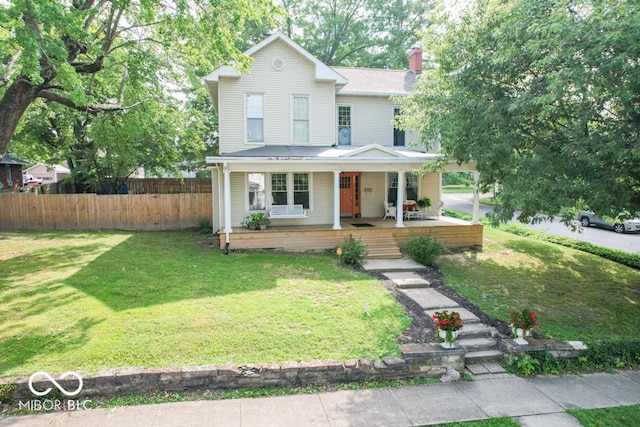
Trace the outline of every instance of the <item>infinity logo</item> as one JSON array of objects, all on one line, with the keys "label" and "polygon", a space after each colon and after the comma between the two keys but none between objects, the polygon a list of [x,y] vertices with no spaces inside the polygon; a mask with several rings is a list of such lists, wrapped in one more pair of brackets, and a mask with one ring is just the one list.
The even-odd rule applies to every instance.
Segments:
[{"label": "infinity logo", "polygon": [[33,384],[34,378],[40,375],[44,376],[62,393],[66,396],[72,397],[80,393],[82,389],[83,385],[83,381],[80,375],[73,371],[66,372],[60,375],[60,380],[64,379],[69,376],[75,377],[79,382],[78,388],[74,391],[68,391],[63,388],[59,383],[46,372],[39,371],[32,374],[29,378],[28,382],[28,386],[30,390],[34,395],[39,396],[44,396],[51,392],[52,388],[50,387],[43,391],[38,391],[33,388]]}]

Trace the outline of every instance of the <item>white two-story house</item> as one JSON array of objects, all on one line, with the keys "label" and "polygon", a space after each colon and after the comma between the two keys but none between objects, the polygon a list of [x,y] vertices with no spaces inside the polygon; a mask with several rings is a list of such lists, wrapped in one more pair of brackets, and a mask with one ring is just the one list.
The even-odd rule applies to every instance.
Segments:
[{"label": "white two-story house", "polygon": [[[276,32],[244,53],[254,59],[249,71],[243,74],[230,66],[223,66],[206,76],[205,83],[213,99],[219,118],[219,155],[206,159],[212,169],[214,214],[213,225],[224,236],[220,245],[230,244],[232,248],[253,247],[273,247],[299,249],[330,248],[364,224],[378,228],[404,229],[409,223],[416,227],[421,220],[425,227],[446,226],[440,217],[441,173],[415,174],[416,169],[438,157],[420,147],[418,135],[394,128],[394,116],[401,111],[391,98],[410,94],[421,72],[423,52],[418,48],[411,49],[410,70],[365,69],[327,66],[282,33]],[[250,239],[241,242],[244,232],[241,223],[246,216],[260,211],[271,219],[271,226],[266,232],[253,232]],[[482,227],[476,224],[480,231],[464,230],[470,238],[459,239],[460,245],[481,245]],[[412,202],[427,196],[433,205],[429,213],[413,211]],[[473,170],[473,165],[452,165],[449,170]],[[458,227],[472,224],[446,223]]]}]

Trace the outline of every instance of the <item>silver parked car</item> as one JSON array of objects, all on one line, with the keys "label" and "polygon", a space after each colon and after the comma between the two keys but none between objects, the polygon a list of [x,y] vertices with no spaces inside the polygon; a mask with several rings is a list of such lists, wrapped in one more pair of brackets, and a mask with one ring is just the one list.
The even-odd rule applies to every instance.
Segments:
[{"label": "silver parked car", "polygon": [[632,232],[640,232],[640,219],[622,220],[621,221],[615,220],[608,221],[596,216],[593,211],[579,211],[578,215],[578,219],[583,227],[596,226],[612,230],[617,233]]}]

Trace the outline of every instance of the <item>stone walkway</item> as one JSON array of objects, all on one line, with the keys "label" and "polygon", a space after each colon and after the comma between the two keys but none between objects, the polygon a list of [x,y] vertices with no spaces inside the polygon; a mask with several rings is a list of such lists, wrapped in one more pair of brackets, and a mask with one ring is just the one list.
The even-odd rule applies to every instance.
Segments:
[{"label": "stone walkway", "polygon": [[368,260],[363,267],[367,271],[374,271],[379,273],[396,284],[400,291],[420,305],[425,315],[431,317],[435,312],[445,310],[459,312],[465,326],[459,331],[455,344],[466,349],[467,353],[465,358],[468,371],[472,376],[488,376],[505,373],[504,369],[494,362],[503,358],[503,353],[499,350],[496,338],[498,331],[493,327],[483,324],[477,316],[461,306],[456,302],[432,288],[428,281],[414,271],[426,268],[408,259],[400,260]]}]

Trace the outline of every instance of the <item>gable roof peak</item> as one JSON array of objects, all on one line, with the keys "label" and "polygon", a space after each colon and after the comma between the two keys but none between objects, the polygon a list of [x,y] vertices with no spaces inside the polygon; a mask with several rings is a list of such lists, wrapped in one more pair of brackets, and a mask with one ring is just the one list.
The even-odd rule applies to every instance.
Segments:
[{"label": "gable roof peak", "polygon": [[[315,76],[316,80],[327,81],[332,81],[339,85],[346,85],[348,82],[343,76],[322,62],[282,32],[279,30],[266,37],[258,43],[244,52],[243,55],[252,56],[257,52],[261,50],[275,41],[279,39],[315,66]],[[217,83],[220,76],[229,77],[240,77],[242,74],[233,67],[233,64],[220,67],[205,77],[205,82]]]}]

